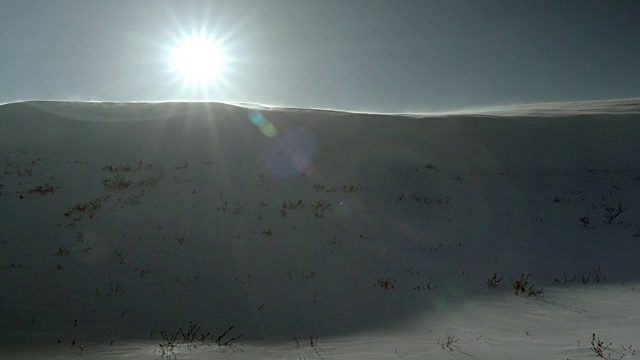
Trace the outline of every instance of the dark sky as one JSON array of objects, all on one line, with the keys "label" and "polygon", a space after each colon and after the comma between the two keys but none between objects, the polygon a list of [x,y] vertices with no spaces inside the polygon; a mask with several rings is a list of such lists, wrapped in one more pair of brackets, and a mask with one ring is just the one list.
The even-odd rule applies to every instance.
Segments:
[{"label": "dark sky", "polygon": [[[316,0],[188,1],[146,0],[0,0],[0,103],[31,99],[129,101],[198,100],[254,102],[286,106],[389,112],[456,110],[464,107],[529,102],[602,99],[640,96],[640,1],[451,0]],[[185,85],[169,72],[166,62],[167,49],[175,44],[181,36],[202,31],[223,43],[229,60],[222,80],[205,88]]]}]

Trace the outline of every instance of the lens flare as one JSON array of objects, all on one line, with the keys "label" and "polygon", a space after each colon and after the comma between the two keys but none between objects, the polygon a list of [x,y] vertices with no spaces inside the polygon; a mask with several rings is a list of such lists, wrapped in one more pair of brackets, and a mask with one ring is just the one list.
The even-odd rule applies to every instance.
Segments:
[{"label": "lens flare", "polygon": [[274,124],[267,119],[260,111],[252,110],[248,115],[250,120],[265,136],[274,140],[266,154],[266,160],[269,170],[274,174],[281,178],[285,178],[297,175],[307,175],[313,173],[315,169],[313,161],[316,156],[317,150],[316,138],[310,130],[305,128],[291,132],[284,136],[277,137],[278,131]]},{"label": "lens flare", "polygon": [[270,138],[274,138],[277,134],[277,130],[275,126],[262,115],[259,111],[254,110],[249,113],[249,118],[253,124],[257,126],[261,131],[264,135]]},{"label": "lens flare", "polygon": [[270,171],[281,178],[285,178],[298,175],[309,175],[315,173],[315,168],[314,161],[317,155],[317,142],[315,137],[309,129],[300,129],[293,132],[273,143],[267,153],[267,165]]}]

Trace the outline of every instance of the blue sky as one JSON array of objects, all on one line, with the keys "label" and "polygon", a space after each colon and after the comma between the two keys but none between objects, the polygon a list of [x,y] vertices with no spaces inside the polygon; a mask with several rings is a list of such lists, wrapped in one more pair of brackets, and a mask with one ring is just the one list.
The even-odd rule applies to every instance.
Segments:
[{"label": "blue sky", "polygon": [[[633,1],[496,1],[308,0],[202,1],[0,0],[0,103],[31,99],[129,101],[198,100],[252,102],[286,106],[389,112],[453,110],[468,107],[528,102],[606,99],[640,96],[640,25],[640,3]],[[202,32],[222,43],[229,60],[221,80],[206,86],[188,86],[167,68],[167,53],[181,38]]]}]

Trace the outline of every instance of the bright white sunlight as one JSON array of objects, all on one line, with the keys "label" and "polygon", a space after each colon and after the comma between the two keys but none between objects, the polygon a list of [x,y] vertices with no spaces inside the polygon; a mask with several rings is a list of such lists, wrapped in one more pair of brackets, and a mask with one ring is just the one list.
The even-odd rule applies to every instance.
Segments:
[{"label": "bright white sunlight", "polygon": [[221,76],[225,61],[225,55],[220,45],[213,40],[202,37],[187,38],[179,42],[176,47],[171,50],[171,66],[173,71],[179,74],[187,83],[197,83],[203,85],[214,82]]}]

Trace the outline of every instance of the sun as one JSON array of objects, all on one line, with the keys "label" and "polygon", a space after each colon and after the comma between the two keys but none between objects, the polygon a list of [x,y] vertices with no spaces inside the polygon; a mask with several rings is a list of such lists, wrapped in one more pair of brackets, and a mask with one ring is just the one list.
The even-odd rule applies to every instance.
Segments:
[{"label": "sun", "polygon": [[214,82],[220,78],[224,69],[226,57],[222,47],[213,40],[203,37],[190,37],[182,40],[170,51],[170,62],[173,71],[177,73],[187,82],[203,85]]}]

